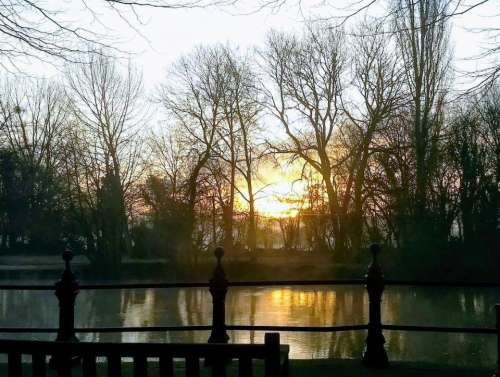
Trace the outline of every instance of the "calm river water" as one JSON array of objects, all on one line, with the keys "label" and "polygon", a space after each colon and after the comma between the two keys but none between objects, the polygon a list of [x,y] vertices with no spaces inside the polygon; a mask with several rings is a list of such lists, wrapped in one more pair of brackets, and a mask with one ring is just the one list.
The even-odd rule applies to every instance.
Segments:
[{"label": "calm river water", "polygon": [[[227,298],[227,324],[323,326],[366,323],[368,315],[367,296],[363,287],[355,286],[315,286],[309,287],[249,288],[230,288]],[[183,289],[153,289],[81,291],[77,298],[76,311],[76,323],[77,327],[96,326],[206,325],[211,323],[211,298],[207,289],[199,288]],[[500,301],[500,290],[490,289],[387,287],[383,300],[383,322],[387,324],[435,325],[448,326],[493,327],[495,323],[494,304]],[[494,335],[474,335],[385,331],[386,345],[390,359],[434,362],[458,365],[493,367],[496,360],[496,340]],[[0,326],[57,327],[58,302],[52,292],[32,291],[0,291]],[[357,358],[361,354],[365,336],[365,331],[331,333],[282,333],[282,342],[291,345],[291,358]],[[163,333],[80,334],[80,340],[156,342],[174,341],[203,342],[209,337],[207,332],[169,332]],[[240,331],[230,333],[231,342],[262,342],[263,333]],[[19,335],[0,334],[7,338],[53,339],[54,334]]]}]

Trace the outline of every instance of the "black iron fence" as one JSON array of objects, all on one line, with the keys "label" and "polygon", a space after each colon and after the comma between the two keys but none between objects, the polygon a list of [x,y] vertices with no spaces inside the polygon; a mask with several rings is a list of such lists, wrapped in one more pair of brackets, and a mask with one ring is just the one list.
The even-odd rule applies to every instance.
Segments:
[{"label": "black iron fence", "polygon": [[[71,268],[72,253],[68,250],[63,253],[65,267],[60,280],[55,285],[0,284],[0,290],[54,290],[59,302],[59,326],[55,328],[38,328],[0,327],[0,333],[55,333],[57,341],[78,341],[76,333],[149,332],[176,331],[210,331],[208,343],[226,343],[230,340],[227,331],[272,331],[295,332],[331,332],[361,330],[368,330],[362,357],[363,364],[369,367],[383,368],[388,366],[388,356],[384,347],[385,339],[382,331],[408,331],[497,335],[497,364],[493,377],[500,377],[500,304],[495,305],[496,317],[496,328],[478,327],[456,327],[401,325],[386,325],[382,323],[381,302],[385,286],[466,287],[500,287],[500,283],[477,282],[479,283],[386,280],[377,258],[381,248],[375,244],[370,247],[372,259],[364,279],[324,280],[246,281],[228,282],[222,264],[223,248],[216,248],[215,255],[217,262],[212,278],[207,282],[203,282],[116,284],[79,284]],[[311,286],[313,285],[365,285],[368,293],[369,305],[369,320],[367,324],[357,325],[317,326],[273,326],[251,325],[228,325],[225,321],[225,298],[229,287],[298,286]],[[75,300],[80,290],[190,288],[208,287],[212,297],[213,312],[212,325],[117,327],[96,327],[74,328],[74,308]]]}]

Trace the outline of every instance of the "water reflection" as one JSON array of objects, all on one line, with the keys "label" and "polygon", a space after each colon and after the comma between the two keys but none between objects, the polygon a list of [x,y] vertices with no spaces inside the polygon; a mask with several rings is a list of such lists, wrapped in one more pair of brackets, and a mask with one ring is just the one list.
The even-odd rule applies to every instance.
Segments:
[{"label": "water reflection", "polygon": [[[266,288],[231,288],[227,296],[227,324],[324,326],[367,323],[368,307],[367,296],[362,286],[342,286],[333,288],[324,286],[302,288],[294,287]],[[81,327],[187,325],[209,325],[211,320],[211,296],[206,288],[158,289],[81,291],[77,299],[76,326]],[[492,289],[450,289],[399,287],[391,287],[385,291],[382,307],[383,323],[480,327],[494,325],[493,305],[500,300],[500,294]],[[495,362],[495,336],[417,333],[386,331],[387,348],[391,360],[418,360],[463,365],[491,367]],[[57,301],[52,292],[24,291],[0,291],[0,326],[57,327]],[[282,341],[291,345],[291,358],[344,358],[359,357],[363,346],[365,336],[364,332],[349,331],[332,333],[282,333]],[[79,339],[97,341],[174,342],[205,342],[209,334],[205,332],[155,332],[150,333],[94,334],[81,334]],[[230,332],[232,342],[263,342],[263,333],[252,331]],[[28,339],[53,339],[51,334],[23,334],[16,337]],[[4,334],[10,338],[13,334]]]}]

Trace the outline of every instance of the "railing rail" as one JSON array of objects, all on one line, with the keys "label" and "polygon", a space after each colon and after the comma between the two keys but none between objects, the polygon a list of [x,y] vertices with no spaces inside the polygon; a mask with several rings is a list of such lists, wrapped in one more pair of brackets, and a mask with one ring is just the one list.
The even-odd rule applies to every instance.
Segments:
[{"label": "railing rail", "polygon": [[[325,326],[291,326],[257,325],[226,325],[225,329],[231,331],[271,331],[294,332],[330,332],[362,330],[368,329],[368,325],[362,324],[358,325],[347,325]],[[139,332],[156,332],[173,331],[177,332],[190,331],[212,331],[212,325],[189,325],[185,326],[141,326],[107,327],[95,327],[75,328],[75,333],[116,333]],[[57,333],[59,328],[47,328],[35,327],[31,328],[17,327],[1,327],[0,333]]]},{"label": "railing rail", "polygon": [[[369,325],[363,324],[358,325],[315,326],[246,325],[226,325],[227,331],[270,331],[293,332],[335,332],[346,331],[367,330]],[[109,327],[93,327],[75,328],[75,333],[120,333],[143,332],[163,332],[167,331],[176,332],[201,331],[211,331],[212,325],[185,325],[183,326],[131,326]],[[430,332],[451,333],[478,334],[482,334],[497,335],[497,329],[488,327],[459,327],[437,326],[382,324],[382,329],[392,331]],[[36,327],[0,327],[0,333],[58,333],[58,328],[54,327],[50,328]]]},{"label": "railing rail", "polygon": [[[212,279],[208,282],[176,282],[79,284],[71,270],[70,262],[72,258],[72,253],[66,250],[63,254],[65,268],[60,281],[53,285],[17,284],[0,284],[0,290],[54,290],[59,300],[59,328],[42,328],[0,327],[0,333],[57,333],[57,341],[76,341],[76,333],[99,333],[207,331],[211,332],[209,342],[225,343],[230,339],[226,331],[269,331],[292,332],[327,332],[368,330],[362,360],[365,365],[379,368],[388,366],[388,358],[384,346],[385,340],[382,331],[406,331],[497,335],[497,367],[492,377],[500,377],[500,305],[496,304],[496,327],[459,327],[383,324],[380,304],[385,286],[448,287],[493,288],[500,287],[500,282],[478,282],[474,283],[433,281],[385,280],[377,258],[381,248],[377,245],[371,245],[371,250],[373,258],[364,279],[305,280],[251,281],[227,281],[221,262],[224,252],[221,248],[216,249],[217,264]],[[369,303],[369,324],[353,324],[330,326],[283,326],[261,325],[229,325],[225,323],[225,296],[229,287],[308,286],[318,285],[340,286],[345,285],[365,285],[368,293]],[[208,288],[212,296],[213,310],[212,325],[168,326],[97,327],[74,328],[74,301],[80,290],[147,289],[171,289],[173,288]]]},{"label": "railing rail", "polygon": [[477,327],[460,327],[438,326],[409,325],[403,325],[391,324],[387,325],[382,323],[382,329],[392,331],[400,331],[423,332],[429,332],[452,333],[477,334],[489,334],[493,335],[497,334],[497,328]]},{"label": "railing rail", "polygon": [[[336,279],[332,280],[282,280],[272,281],[264,280],[238,281],[228,282],[228,287],[262,287],[285,286],[306,286],[329,285],[333,286],[352,285],[365,285],[367,280],[361,279]],[[150,283],[110,283],[88,284],[80,284],[79,290],[104,290],[127,289],[164,289],[187,288],[209,288],[209,282],[152,282]],[[496,288],[500,287],[500,283],[492,282],[471,282],[423,281],[386,279],[385,286],[404,286],[427,287],[452,287],[475,288]],[[0,290],[21,290],[50,291],[54,290],[54,284],[0,284]]]}]

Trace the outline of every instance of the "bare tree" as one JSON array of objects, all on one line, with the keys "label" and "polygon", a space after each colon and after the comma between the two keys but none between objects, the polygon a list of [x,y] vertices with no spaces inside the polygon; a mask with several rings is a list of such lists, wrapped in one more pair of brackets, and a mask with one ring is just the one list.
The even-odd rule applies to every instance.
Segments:
[{"label": "bare tree", "polygon": [[406,79],[410,96],[410,106],[412,114],[413,130],[413,143],[415,159],[416,178],[415,187],[415,223],[417,231],[416,237],[420,240],[428,236],[427,215],[427,198],[430,182],[434,169],[438,142],[442,124],[443,106],[448,83],[447,79],[450,57],[448,50],[448,25],[443,17],[447,12],[448,1],[423,0],[418,2],[399,0],[393,3],[394,21],[398,43],[404,63]]},{"label": "bare tree", "polygon": [[415,163],[412,148],[412,129],[411,116],[407,108],[402,108],[392,114],[384,127],[380,129],[376,138],[377,151],[373,154],[373,159],[368,166],[365,182],[366,210],[372,214],[372,218],[378,218],[386,224],[387,230],[386,237],[387,243],[399,247],[405,246],[408,241],[413,234],[414,228],[410,223],[412,206],[412,190],[415,179]]},{"label": "bare tree", "polygon": [[282,240],[283,248],[285,251],[290,252],[296,251],[299,246],[300,242],[300,233],[301,217],[298,212],[295,216],[291,216],[279,217],[276,220],[279,226],[280,231]]},{"label": "bare tree", "polygon": [[234,84],[234,73],[231,69],[231,52],[226,48],[219,47],[221,55],[223,55],[223,68],[226,79],[224,86],[224,90],[221,91],[221,110],[223,115],[223,119],[218,130],[218,136],[219,142],[217,146],[217,157],[224,161],[226,166],[221,166],[219,162],[214,162],[215,167],[214,171],[218,189],[218,195],[222,211],[222,217],[224,228],[224,248],[230,255],[233,251],[234,223],[234,216],[236,185],[236,176],[240,150],[238,139],[238,119],[236,115],[236,108],[237,104],[236,91],[237,89]]},{"label": "bare tree", "polygon": [[262,54],[266,71],[273,87],[266,91],[268,108],[284,129],[288,139],[285,143],[270,146],[275,152],[291,155],[292,159],[299,158],[303,160],[321,176],[326,188],[331,219],[335,237],[335,250],[344,255],[346,245],[344,223],[341,212],[339,191],[336,185],[335,163],[332,157],[335,147],[334,134],[339,125],[341,109],[342,75],[345,69],[346,57],[342,50],[344,46],[344,37],[342,33],[331,28],[324,28],[309,27],[302,39],[276,32],[269,34],[266,50]]},{"label": "bare tree", "polygon": [[155,133],[148,139],[148,143],[151,150],[152,160],[151,169],[156,173],[167,178],[169,189],[172,199],[183,200],[183,187],[187,179],[186,174],[189,167],[189,156],[183,143],[182,130],[180,127],[173,127],[161,133]]},{"label": "bare tree", "polygon": [[[229,189],[227,200],[222,203],[224,225],[225,223],[225,245],[228,250],[232,248],[233,226],[235,214],[235,194],[239,193],[248,204],[248,227],[247,232],[249,249],[253,251],[256,247],[255,191],[253,185],[255,177],[255,166],[260,154],[256,142],[258,131],[258,116],[262,107],[259,101],[259,94],[256,77],[249,65],[249,57],[240,56],[229,47],[224,48],[227,82],[222,101],[224,117],[224,121],[218,133],[220,139],[218,156],[228,165],[229,173],[226,178]],[[243,179],[247,188],[240,188],[237,181],[240,175]]]},{"label": "bare tree", "polygon": [[78,233],[84,238],[83,247],[90,261],[97,265],[108,259],[99,257],[106,251],[101,249],[101,244],[99,235],[103,215],[99,212],[98,193],[101,186],[104,173],[101,167],[100,152],[96,147],[95,143],[88,143],[94,138],[90,131],[73,119],[70,123],[64,138],[64,154],[62,170],[69,203],[69,216],[73,219],[78,229]]},{"label": "bare tree", "polygon": [[53,223],[66,204],[57,181],[63,156],[63,136],[67,129],[67,101],[60,86],[41,81],[29,82],[24,80],[20,82],[6,82],[2,89],[2,99],[0,103],[0,136],[2,140],[1,150],[2,170],[0,175],[2,180],[3,204],[4,215],[3,219],[2,246],[14,248],[19,234],[28,242],[31,248],[54,248],[63,235],[63,227],[54,228]]},{"label": "bare tree", "polygon": [[94,171],[93,175],[98,175],[97,189],[101,211],[114,219],[101,223],[101,251],[115,264],[119,262],[123,253],[130,249],[127,220],[127,196],[141,172],[139,168],[141,145],[139,128],[144,120],[145,113],[141,103],[142,87],[142,77],[129,65],[124,76],[120,73],[115,61],[102,55],[90,55],[87,64],[70,69],[67,76],[69,90],[68,94],[73,102],[73,112],[77,122],[81,125],[87,138],[87,152],[96,154],[91,158]]},{"label": "bare tree", "polygon": [[476,101],[476,106],[483,125],[482,130],[482,137],[487,147],[490,164],[489,168],[493,172],[491,202],[495,212],[492,228],[497,230],[498,233],[500,218],[500,84],[496,83],[485,91],[483,95],[479,95]]},{"label": "bare tree", "polygon": [[351,199],[353,203],[352,214],[352,248],[356,251],[360,251],[363,232],[363,204],[366,198],[365,193],[365,174],[374,149],[374,140],[377,136],[380,129],[385,126],[388,120],[402,104],[403,72],[396,56],[391,50],[390,43],[390,36],[382,32],[382,25],[374,23],[370,25],[368,22],[359,27],[358,37],[354,41],[353,48],[356,52],[354,59],[353,85],[361,101],[344,102],[344,110],[350,122],[344,133],[351,155],[348,162],[345,193],[343,201],[343,212],[347,214]]},{"label": "bare tree", "polygon": [[192,54],[182,57],[177,63],[169,76],[168,81],[162,88],[160,95],[161,101],[173,121],[177,123],[181,129],[183,144],[187,146],[190,162],[188,177],[185,184],[186,199],[190,218],[189,238],[185,246],[188,257],[193,260],[196,258],[194,237],[196,228],[195,213],[198,196],[198,185],[201,172],[215,153],[214,149],[218,140],[218,132],[224,119],[223,108],[222,104],[227,78],[225,74],[225,58],[222,50],[217,48],[206,48],[198,47]]},{"label": "bare tree", "polygon": [[2,120],[2,132],[9,147],[22,155],[35,169],[42,165],[51,168],[55,168],[59,159],[60,146],[68,115],[67,106],[68,102],[61,87],[42,81],[35,81],[30,84],[27,80],[15,83],[11,82],[6,83],[0,104]]}]

